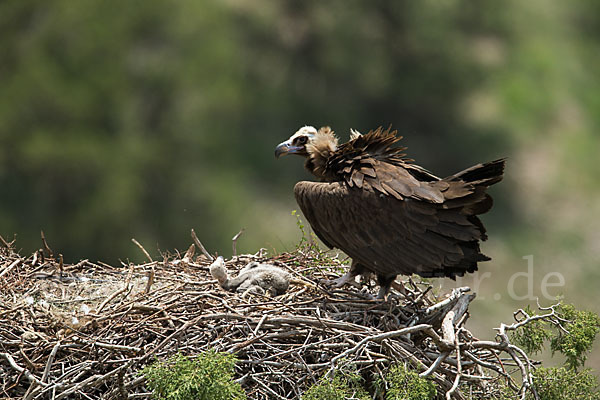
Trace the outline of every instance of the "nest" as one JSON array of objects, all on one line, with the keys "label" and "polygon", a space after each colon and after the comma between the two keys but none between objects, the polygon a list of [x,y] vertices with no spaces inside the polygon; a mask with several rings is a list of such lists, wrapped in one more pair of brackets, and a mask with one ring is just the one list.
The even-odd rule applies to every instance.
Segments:
[{"label": "nest", "polygon": [[[270,257],[261,253],[236,256],[226,262],[227,270],[234,274],[251,261],[274,264],[290,272],[293,281],[285,294],[275,297],[253,293],[239,294],[224,291],[209,274],[210,254],[194,256],[194,245],[184,254],[165,255],[163,260],[144,263],[115,266],[85,260],[73,265],[64,264],[61,257],[54,257],[48,247],[24,258],[14,251],[13,243],[0,243],[0,363],[1,397],[31,399],[99,398],[142,399],[152,397],[139,370],[156,359],[165,359],[175,354],[194,355],[212,349],[234,353],[237,357],[236,376],[250,399],[298,399],[304,391],[343,364],[352,366],[367,380],[379,379],[386,387],[385,372],[393,363],[404,363],[435,382],[441,397],[463,399],[466,388],[478,397],[489,396],[495,389],[495,380],[507,381],[523,397],[531,385],[531,363],[520,349],[509,343],[503,328],[497,341],[478,341],[465,327],[468,304],[473,298],[467,288],[455,289],[449,296],[436,297],[429,285],[408,280],[385,302],[369,300],[369,293],[353,288],[332,291],[319,284],[320,280],[339,276],[345,266],[339,259],[310,247]],[[522,372],[516,381],[510,376],[513,370]],[[383,398],[383,393],[373,393],[374,398]]]}]

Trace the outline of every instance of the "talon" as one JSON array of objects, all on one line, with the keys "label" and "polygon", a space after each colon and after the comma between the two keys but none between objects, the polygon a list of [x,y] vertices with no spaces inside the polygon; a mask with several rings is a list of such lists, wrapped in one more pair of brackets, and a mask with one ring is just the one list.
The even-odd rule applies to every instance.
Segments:
[{"label": "talon", "polygon": [[340,288],[346,284],[349,284],[360,289],[362,286],[354,280],[356,274],[352,273],[353,272],[349,272],[340,277],[336,279],[328,280],[330,279],[325,279],[320,282],[325,285],[330,286],[334,288]]}]

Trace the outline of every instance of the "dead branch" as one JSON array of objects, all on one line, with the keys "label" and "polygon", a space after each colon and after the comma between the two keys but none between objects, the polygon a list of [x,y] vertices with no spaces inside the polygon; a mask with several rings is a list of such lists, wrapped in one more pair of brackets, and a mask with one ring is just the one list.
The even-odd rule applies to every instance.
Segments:
[{"label": "dead branch", "polygon": [[232,249],[233,251],[232,256],[235,257],[237,256],[237,248],[236,250],[237,241],[242,234],[243,234],[245,230],[243,227],[232,239]]},{"label": "dead branch", "polygon": [[197,236],[194,230],[195,229],[191,229],[191,236],[193,240],[196,245],[202,252],[211,262],[214,261],[214,257],[209,253],[200,241]]},{"label": "dead branch", "polygon": [[0,242],[8,249],[12,248],[11,247],[11,245],[4,239],[2,235],[0,235]]},{"label": "dead branch", "polygon": [[0,354],[4,359],[8,361],[9,365],[16,371],[24,375],[31,382],[41,386],[45,386],[45,384],[31,373],[31,372],[17,364],[14,359],[10,354],[4,352]]},{"label": "dead branch", "polygon": [[3,268],[2,269],[0,272],[0,277],[4,276],[6,274],[19,265],[23,260],[20,258],[18,258],[15,260],[7,266]]},{"label": "dead branch", "polygon": [[47,253],[49,258],[53,258],[54,256],[53,252],[49,246],[46,240],[45,235],[43,229],[41,232],[41,238],[44,248],[45,249]]},{"label": "dead branch", "polygon": [[149,261],[149,262],[153,262],[153,260],[149,253],[146,250],[135,238],[131,238],[132,242],[140,249]]}]

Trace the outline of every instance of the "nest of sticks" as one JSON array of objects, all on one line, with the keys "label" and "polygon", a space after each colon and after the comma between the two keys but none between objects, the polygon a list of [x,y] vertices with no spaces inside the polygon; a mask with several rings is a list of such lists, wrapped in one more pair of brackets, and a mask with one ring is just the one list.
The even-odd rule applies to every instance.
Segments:
[{"label": "nest of sticks", "polygon": [[[409,280],[403,282],[403,294],[395,293],[385,302],[370,300],[365,292],[353,287],[332,291],[319,284],[320,279],[338,277],[343,271],[344,264],[338,258],[309,247],[267,258],[263,253],[235,256],[225,264],[232,274],[251,261],[270,263],[288,271],[294,278],[286,294],[275,297],[253,293],[239,294],[224,291],[208,272],[212,258],[193,234],[195,242],[185,254],[171,254],[158,261],[152,259],[139,244],[149,260],[145,264],[113,266],[86,260],[71,265],[63,264],[61,256],[55,257],[43,238],[44,248],[27,257],[16,254],[12,241],[0,240],[0,396],[8,398],[39,399],[94,398],[143,399],[152,397],[139,370],[156,359],[165,359],[175,354],[194,355],[212,349],[234,353],[237,357],[236,376],[250,399],[299,399],[302,393],[324,376],[331,375],[341,364],[353,366],[366,380],[378,379],[386,385],[385,371],[394,363],[404,363],[435,382],[440,398],[456,399],[493,397],[497,381],[507,382],[523,399],[532,386],[532,363],[521,349],[510,343],[507,332],[520,324],[500,325],[496,341],[478,341],[465,327],[469,304],[475,296],[465,287],[444,296],[435,296],[430,285]],[[194,255],[194,247],[202,249],[204,254]],[[383,398],[383,393],[373,393],[373,398]]]}]

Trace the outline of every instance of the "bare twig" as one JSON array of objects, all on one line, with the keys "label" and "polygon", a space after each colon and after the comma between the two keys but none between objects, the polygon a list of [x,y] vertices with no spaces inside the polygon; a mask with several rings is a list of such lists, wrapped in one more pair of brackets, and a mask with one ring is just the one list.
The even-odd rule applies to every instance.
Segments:
[{"label": "bare twig", "polygon": [[12,248],[11,247],[11,246],[2,236],[1,234],[0,236],[0,242],[8,249]]},{"label": "bare twig", "polygon": [[121,294],[124,293],[129,290],[129,287],[131,279],[133,272],[133,266],[131,266],[129,273],[125,282],[125,283],[122,288],[114,292],[107,298],[102,302],[98,308],[98,313],[100,313],[108,303]]},{"label": "bare twig", "polygon": [[237,248],[236,250],[237,241],[242,234],[243,234],[245,230],[243,227],[232,239],[232,246],[233,254],[232,252],[233,257],[236,257],[237,255]]},{"label": "bare twig", "polygon": [[184,263],[188,264],[193,261],[193,257],[195,252],[195,244],[191,244],[185,254],[182,260]]},{"label": "bare twig", "polygon": [[448,356],[451,353],[447,352],[444,352],[439,354],[439,355],[436,359],[431,365],[428,369],[419,374],[420,377],[426,377],[430,375],[436,371],[436,370]]},{"label": "bare twig", "polygon": [[57,352],[61,346],[61,342],[59,341],[58,341],[53,348],[48,358],[41,380],[42,382],[46,382],[48,378],[51,368],[53,362]]},{"label": "bare twig", "polygon": [[31,372],[24,368],[19,366],[15,361],[13,357],[9,354],[4,352],[5,353],[0,353],[0,356],[7,360],[10,366],[16,371],[24,375],[31,382],[41,386],[47,385],[33,375]]},{"label": "bare twig", "polygon": [[430,325],[423,324],[409,327],[394,331],[382,333],[375,335],[369,336],[363,339],[353,347],[334,357],[331,361],[332,367],[328,373],[328,376],[332,371],[334,366],[337,361],[357,351],[363,347],[367,342],[375,342],[386,339],[393,338],[400,336],[427,329],[431,327]]},{"label": "bare twig", "polygon": [[4,276],[6,274],[12,270],[14,268],[21,264],[23,260],[20,258],[18,258],[16,259],[6,267],[2,269],[0,273],[0,277]]},{"label": "bare twig", "polygon": [[155,277],[155,268],[156,267],[152,266],[150,271],[148,271],[148,276],[146,285],[145,289],[145,293],[148,294],[150,292],[152,284],[154,283]]},{"label": "bare twig", "polygon": [[460,380],[462,376],[462,369],[460,349],[458,338],[458,336],[454,336],[457,365],[457,370],[452,387],[446,392],[445,396],[447,400],[451,400],[451,397],[458,387]]},{"label": "bare twig", "polygon": [[43,229],[41,232],[41,238],[44,248],[45,249],[47,253],[49,258],[53,258],[54,256],[53,252],[50,248],[46,240],[45,235]]},{"label": "bare twig", "polygon": [[214,261],[214,257],[209,253],[200,241],[197,236],[194,230],[195,229],[191,229],[191,236],[193,240],[196,245],[202,252],[211,262]]},{"label": "bare twig", "polygon": [[59,265],[58,267],[59,271],[59,275],[62,279],[63,275],[63,271],[64,265],[63,255],[61,254],[59,254]]},{"label": "bare twig", "polygon": [[132,242],[139,248],[150,262],[153,262],[153,260],[149,253],[146,250],[135,238],[131,238]]}]

